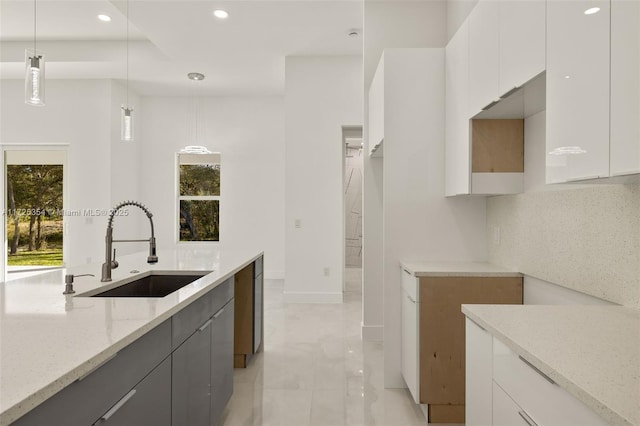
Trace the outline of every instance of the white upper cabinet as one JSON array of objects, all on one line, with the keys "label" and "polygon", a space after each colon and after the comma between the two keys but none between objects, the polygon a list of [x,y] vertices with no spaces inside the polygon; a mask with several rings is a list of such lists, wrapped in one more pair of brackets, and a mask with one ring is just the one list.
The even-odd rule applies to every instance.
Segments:
[{"label": "white upper cabinet", "polygon": [[468,102],[468,63],[469,41],[468,25],[466,21],[459,29],[446,47],[446,157],[445,196],[452,196],[470,193],[470,150]]},{"label": "white upper cabinet", "polygon": [[616,176],[636,173],[640,173],[640,1],[620,0],[611,0],[611,99],[610,170],[610,176]]},{"label": "white upper cabinet", "polygon": [[369,90],[368,113],[368,143],[370,154],[377,150],[380,150],[380,145],[384,138],[384,54],[380,61]]},{"label": "white upper cabinet", "polygon": [[547,75],[546,146],[547,150],[546,173],[547,183],[581,180],[609,176],[609,154],[610,10],[609,1],[577,0],[568,1],[558,0],[548,0],[547,5]]},{"label": "white upper cabinet", "polygon": [[470,116],[477,114],[487,106],[499,98],[499,63],[500,59],[499,44],[499,2],[492,0],[480,0],[468,17],[469,29],[469,90],[468,109]]},{"label": "white upper cabinet", "polygon": [[501,96],[515,88],[520,86],[545,70],[545,0],[509,0],[500,2],[499,23],[499,41],[500,45],[499,72],[499,92]]}]

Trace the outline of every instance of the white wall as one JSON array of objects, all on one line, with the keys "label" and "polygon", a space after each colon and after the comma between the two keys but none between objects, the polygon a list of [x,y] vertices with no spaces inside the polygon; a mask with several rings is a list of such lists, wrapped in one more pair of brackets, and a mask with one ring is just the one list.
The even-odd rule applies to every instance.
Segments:
[{"label": "white wall", "polygon": [[[107,80],[47,80],[47,103],[45,107],[32,107],[24,103],[24,82],[20,80],[1,80],[1,92],[0,143],[5,144],[49,144],[53,143],[68,144],[68,184],[69,204],[66,209],[109,209],[111,202],[111,117],[111,82]],[[67,238],[69,250],[65,255],[65,260],[68,265],[84,264],[88,261],[99,261],[104,255],[104,235],[106,227],[106,217],[94,217],[91,223],[87,223],[87,217],[67,217]]]},{"label": "white wall", "polygon": [[[286,155],[286,200],[285,217],[286,253],[285,268],[286,272],[284,292],[286,300],[298,302],[341,302],[342,296],[344,253],[343,216],[343,159],[342,125],[358,125],[362,123],[362,57],[338,56],[333,57],[287,57],[285,65]],[[300,220],[300,229],[294,226],[295,220]],[[325,268],[329,268],[329,276],[325,276]]]},{"label": "white wall", "polygon": [[[368,153],[370,149],[368,138],[368,98],[369,88],[384,48],[427,47],[443,47],[446,42],[446,2],[442,1],[376,1],[366,0],[364,4],[363,60],[364,64],[364,152]],[[383,257],[382,208],[383,196],[382,189],[383,173],[382,160],[365,155],[363,162],[364,181],[363,188],[363,305],[362,335],[365,340],[381,340],[383,336]]]},{"label": "white wall", "polygon": [[400,371],[401,353],[401,275],[400,261],[441,260],[466,261],[486,259],[485,212],[485,199],[472,197],[444,198],[444,48],[432,49],[389,49],[384,52],[385,91],[383,181],[384,335],[385,387],[405,387]]},{"label": "white wall", "polygon": [[[284,274],[284,105],[282,97],[211,97],[200,99],[198,120],[199,144],[207,146],[211,151],[221,152],[221,186],[220,239],[225,247],[251,247],[265,251],[265,278],[282,278]],[[176,196],[176,154],[183,146],[193,144],[193,99],[186,97],[145,97],[142,101],[142,120],[138,123],[142,136],[139,167],[141,167],[140,198],[153,212],[158,246],[162,248],[175,247],[177,231]]]},{"label": "white wall", "polygon": [[447,41],[451,39],[476,5],[479,0],[447,0]]}]

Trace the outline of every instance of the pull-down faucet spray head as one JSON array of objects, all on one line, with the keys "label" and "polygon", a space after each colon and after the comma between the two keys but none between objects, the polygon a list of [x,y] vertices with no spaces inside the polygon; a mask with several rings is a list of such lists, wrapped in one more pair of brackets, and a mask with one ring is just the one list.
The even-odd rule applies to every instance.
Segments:
[{"label": "pull-down faucet spray head", "polygon": [[[115,206],[109,217],[105,240],[106,247],[105,254],[105,262],[102,266],[102,276],[101,281],[104,282],[111,281],[111,270],[115,267],[112,256],[112,246],[114,242],[149,242],[149,256],[147,257],[147,261],[150,265],[158,262],[158,258],[156,252],[156,243],[154,231],[153,216],[151,212],[142,204],[134,201],[125,201]],[[113,240],[113,222],[115,214],[122,208],[126,206],[135,206],[144,211],[150,221],[151,235],[148,240]]]}]

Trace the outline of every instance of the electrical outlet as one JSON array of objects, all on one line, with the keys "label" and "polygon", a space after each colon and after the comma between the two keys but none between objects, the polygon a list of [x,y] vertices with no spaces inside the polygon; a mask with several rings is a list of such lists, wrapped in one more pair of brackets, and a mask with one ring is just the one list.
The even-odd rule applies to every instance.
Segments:
[{"label": "electrical outlet", "polygon": [[325,277],[329,277],[330,275],[330,269],[329,267],[325,267],[323,270],[324,275]]},{"label": "electrical outlet", "polygon": [[500,245],[501,239],[501,231],[500,227],[496,226],[494,226],[493,229],[493,240],[494,244],[499,245]]},{"label": "electrical outlet", "polygon": [[294,224],[295,228],[301,228],[301,220],[299,219],[295,219]]}]

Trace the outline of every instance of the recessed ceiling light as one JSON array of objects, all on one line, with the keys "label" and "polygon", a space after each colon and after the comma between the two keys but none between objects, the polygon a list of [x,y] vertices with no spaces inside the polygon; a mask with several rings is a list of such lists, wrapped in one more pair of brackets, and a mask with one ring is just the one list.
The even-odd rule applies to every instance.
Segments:
[{"label": "recessed ceiling light", "polygon": [[101,21],[106,22],[110,22],[112,18],[109,16],[104,14],[100,14],[96,17]]},{"label": "recessed ceiling light", "polygon": [[593,7],[584,11],[585,16],[586,15],[589,15],[594,14],[600,11],[600,8],[598,7]]},{"label": "recessed ceiling light", "polygon": [[229,13],[227,11],[220,9],[218,9],[213,11],[214,16],[220,19],[225,19],[229,17]]}]

